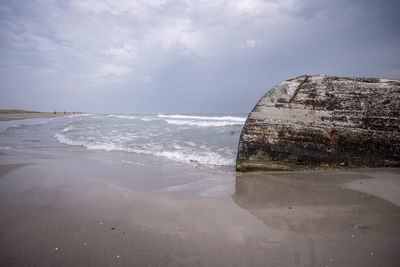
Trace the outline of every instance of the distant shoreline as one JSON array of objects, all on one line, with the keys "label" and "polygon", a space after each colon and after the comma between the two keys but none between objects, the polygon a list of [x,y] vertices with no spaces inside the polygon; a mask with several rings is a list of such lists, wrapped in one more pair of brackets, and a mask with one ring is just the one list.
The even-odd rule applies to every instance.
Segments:
[{"label": "distant shoreline", "polygon": [[19,120],[23,119],[40,118],[49,118],[63,116],[67,115],[84,114],[84,112],[55,112],[57,113],[51,112],[43,112],[27,111],[25,112],[21,110],[0,110],[0,121]]}]

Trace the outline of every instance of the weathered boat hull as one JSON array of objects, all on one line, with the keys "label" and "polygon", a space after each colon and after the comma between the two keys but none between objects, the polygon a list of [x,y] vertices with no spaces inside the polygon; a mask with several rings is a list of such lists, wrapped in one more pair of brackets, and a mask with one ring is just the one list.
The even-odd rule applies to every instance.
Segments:
[{"label": "weathered boat hull", "polygon": [[400,167],[400,80],[396,79],[361,78],[353,78],[316,75],[305,75],[284,82],[273,88],[262,97],[249,115],[243,128],[239,142],[236,166],[237,170],[289,170],[320,166],[365,166],[378,167],[383,166]]}]

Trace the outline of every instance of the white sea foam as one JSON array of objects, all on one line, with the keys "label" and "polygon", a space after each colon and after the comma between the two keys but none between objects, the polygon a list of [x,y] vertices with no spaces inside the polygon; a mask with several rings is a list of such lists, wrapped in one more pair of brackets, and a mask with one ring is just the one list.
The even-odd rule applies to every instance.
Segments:
[{"label": "white sea foam", "polygon": [[111,114],[113,115],[108,115],[108,117],[112,117],[122,119],[135,119],[144,121],[148,122],[146,121],[153,121],[154,119],[149,118],[145,117],[141,117],[130,115],[117,115]]},{"label": "white sea foam", "polygon": [[69,145],[80,146],[84,147],[88,149],[94,150],[115,151],[130,151],[125,149],[110,142],[108,143],[93,143],[82,141],[73,140],[60,133],[56,133],[58,134],[55,134],[56,139],[61,143]]},{"label": "white sea foam", "polygon": [[[228,135],[226,129],[236,130],[238,125],[242,126],[246,118],[231,116],[207,116],[171,115],[123,114],[98,115],[66,121],[60,131],[54,135],[58,142],[69,145],[80,146],[87,149],[109,151],[123,151],[164,158],[193,165],[220,166],[231,166],[235,164],[234,156],[236,147],[232,146],[237,136]],[[198,127],[195,132],[184,130]],[[147,124],[141,121],[154,121]],[[227,126],[223,128],[219,126]]]},{"label": "white sea foam", "polygon": [[168,119],[166,120],[165,120],[168,124],[181,125],[195,126],[202,127],[219,127],[223,126],[242,125],[243,123],[244,122],[234,121],[212,121],[192,120],[172,120]]},{"label": "white sea foam", "polygon": [[92,115],[88,113],[84,113],[82,114],[76,114],[68,115],[69,118],[79,117],[84,116],[88,116]]},{"label": "white sea foam", "polygon": [[56,133],[54,136],[59,142],[64,144],[71,145],[75,145],[82,146],[86,143],[79,141],[74,141],[68,138],[64,135],[60,133]]},{"label": "white sea foam", "polygon": [[88,149],[96,150],[113,151],[121,151],[130,152],[161,157],[167,158],[176,161],[186,163],[198,163],[211,166],[213,165],[222,166],[234,166],[234,160],[231,158],[224,157],[214,152],[210,151],[202,151],[186,150],[179,146],[175,146],[175,150],[162,150],[162,147],[157,145],[145,147],[144,149],[125,147],[111,142],[105,143],[91,143],[89,142],[72,140],[61,133],[56,133],[55,137],[59,142],[64,144],[71,145],[82,146]]},{"label": "white sea foam", "polygon": [[197,145],[193,142],[188,141],[186,142],[185,143],[190,146],[194,147]]},{"label": "white sea foam", "polygon": [[123,119],[142,119],[138,117],[137,116],[127,115],[126,115],[108,115],[108,117],[113,117]]},{"label": "white sea foam", "polygon": [[218,154],[210,151],[206,152],[196,152],[180,150],[175,151],[165,151],[155,152],[154,155],[159,156],[165,157],[177,161],[187,163],[199,163],[205,165],[230,166],[234,166],[234,160],[229,158],[225,158]]},{"label": "white sea foam", "polygon": [[61,131],[62,132],[66,132],[71,130],[75,128],[71,125],[70,125],[68,126]]},{"label": "white sea foam", "polygon": [[177,114],[171,115],[167,115],[159,114],[158,117],[161,118],[181,119],[201,120],[223,121],[225,121],[243,122],[244,123],[246,119],[246,118],[241,117],[227,116],[199,116],[181,115]]},{"label": "white sea foam", "polygon": [[44,124],[50,121],[52,119],[48,119],[50,120],[35,122],[36,123],[21,124],[21,126],[26,126],[39,125]]}]

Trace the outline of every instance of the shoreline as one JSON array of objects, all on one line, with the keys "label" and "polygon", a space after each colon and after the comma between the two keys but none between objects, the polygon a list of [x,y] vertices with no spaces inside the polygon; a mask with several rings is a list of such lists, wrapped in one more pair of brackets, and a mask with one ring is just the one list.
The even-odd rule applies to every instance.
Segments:
[{"label": "shoreline", "polygon": [[[232,173],[223,179],[218,171],[203,170],[180,164],[171,167],[171,161],[138,155],[130,155],[132,164],[124,164],[120,153],[61,148],[51,154],[42,154],[40,150],[20,152],[6,151],[0,158],[0,230],[1,240],[0,265],[11,266],[27,265],[54,266],[253,266],[397,266],[400,261],[400,169],[388,168],[293,172]],[[204,190],[208,192],[223,188],[218,194],[202,194]]]},{"label": "shoreline", "polygon": [[20,120],[24,119],[43,118],[48,118],[59,117],[63,116],[81,114],[86,114],[83,112],[65,112],[67,113],[61,112],[56,112],[56,115],[52,112],[40,112],[36,113],[16,113],[4,114],[0,113],[0,121]]}]

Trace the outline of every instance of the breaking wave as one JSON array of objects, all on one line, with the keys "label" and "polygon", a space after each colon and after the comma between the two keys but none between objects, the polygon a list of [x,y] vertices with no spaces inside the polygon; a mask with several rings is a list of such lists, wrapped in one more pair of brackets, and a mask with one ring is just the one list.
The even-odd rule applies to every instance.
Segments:
[{"label": "breaking wave", "polygon": [[126,115],[117,115],[111,114],[113,115],[108,115],[108,117],[112,117],[122,119],[140,119],[140,118],[136,116]]},{"label": "breaking wave", "polygon": [[183,115],[177,114],[171,115],[167,115],[159,114],[157,117],[162,119],[169,124],[178,125],[192,126],[199,127],[218,127],[238,125],[243,125],[246,119],[242,117],[228,116],[205,116]]},{"label": "breaking wave", "polygon": [[106,143],[92,143],[84,141],[73,140],[67,137],[61,133],[56,133],[55,136],[57,140],[61,143],[69,145],[81,146],[93,150],[116,151],[121,151],[130,152],[154,156],[159,157],[163,157],[172,160],[180,162],[194,164],[192,163],[197,163],[210,166],[214,165],[217,166],[234,166],[235,163],[233,158],[229,157],[225,157],[215,152],[211,151],[198,151],[185,149],[179,146],[174,146],[177,150],[159,150],[159,147],[155,146],[142,149],[137,148],[127,147],[110,142]]},{"label": "breaking wave", "polygon": [[212,121],[229,121],[240,122],[244,123],[246,119],[246,118],[241,117],[229,116],[201,116],[181,115],[177,114],[173,115],[163,115],[162,114],[158,115],[159,118],[163,118],[180,119],[203,120]]},{"label": "breaking wave", "polygon": [[72,118],[61,128],[54,135],[57,141],[63,144],[83,147],[87,149],[109,151],[121,151],[160,157],[183,163],[198,164],[209,166],[234,166],[240,130],[246,118],[239,116],[230,115],[226,116],[186,115],[175,114],[171,115],[157,114],[105,114],[82,117],[78,119]]},{"label": "breaking wave", "polygon": [[232,121],[202,121],[178,120],[165,120],[168,124],[181,125],[195,126],[202,127],[217,127],[235,125],[241,125],[244,123]]}]

